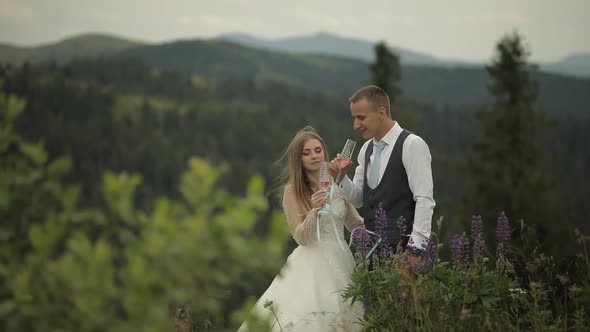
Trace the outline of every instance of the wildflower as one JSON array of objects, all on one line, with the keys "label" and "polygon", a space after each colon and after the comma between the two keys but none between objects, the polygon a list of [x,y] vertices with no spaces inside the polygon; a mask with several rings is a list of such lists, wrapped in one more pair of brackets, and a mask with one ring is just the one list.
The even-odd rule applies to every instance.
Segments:
[{"label": "wildflower", "polygon": [[[376,233],[380,235],[384,239],[388,239],[388,220],[386,212],[383,208],[383,204],[380,202],[375,214],[375,227]],[[387,240],[382,243],[381,248],[381,257],[385,259],[391,257],[393,250],[390,243]]]},{"label": "wildflower", "polygon": [[430,236],[422,245],[422,250],[415,249],[416,251],[420,251],[422,257],[420,265],[417,269],[417,272],[425,273],[431,271],[433,268],[436,260],[437,252],[437,246],[435,241]]},{"label": "wildflower", "polygon": [[274,317],[279,327],[279,330],[284,332],[283,327],[282,327],[276,312],[275,311],[274,304],[272,300],[266,300],[263,307],[266,309],[270,310]]},{"label": "wildflower", "polygon": [[497,240],[497,255],[499,256],[503,255],[504,248],[508,243],[510,239],[510,230],[508,220],[503,210],[497,220],[496,230]]},{"label": "wildflower", "polygon": [[451,239],[450,244],[451,255],[453,259],[458,266],[462,266],[467,265],[469,253],[468,252],[469,244],[469,240],[464,233],[460,235],[456,235]]},{"label": "wildflower", "polygon": [[509,291],[514,294],[524,294],[522,295],[526,294],[526,291],[521,288],[509,288]]},{"label": "wildflower", "polygon": [[426,242],[424,246],[423,260],[425,271],[431,271],[434,266],[436,260],[437,254],[437,244],[433,239],[432,237],[429,237]]},{"label": "wildflower", "polygon": [[565,274],[561,274],[563,275],[557,275],[557,278],[562,286],[568,286],[566,285],[570,284],[571,280],[569,276]]},{"label": "wildflower", "polygon": [[387,216],[382,203],[379,203],[379,204],[376,210],[375,217],[375,229],[377,233],[381,236],[385,236],[386,234],[388,223]]},{"label": "wildflower", "polygon": [[483,228],[481,216],[473,216],[471,224],[471,237],[473,241],[472,254],[474,261],[478,261],[482,253],[484,244],[482,228]]},{"label": "wildflower", "polygon": [[461,310],[459,319],[461,320],[465,320],[470,318],[472,316],[473,310],[468,308],[462,308]]},{"label": "wildflower", "polygon": [[397,221],[397,226],[400,232],[400,235],[402,239],[406,234],[407,227],[406,220],[403,216],[400,216]]},{"label": "wildflower", "polygon": [[524,297],[527,293],[526,291],[521,288],[511,288],[509,289],[510,293],[510,297],[516,299],[523,299],[523,295]]},{"label": "wildflower", "polygon": [[506,244],[509,242],[510,238],[510,230],[507,216],[506,216],[504,211],[502,211],[497,221],[497,225],[496,229],[497,237],[498,242]]},{"label": "wildflower", "polygon": [[273,301],[271,300],[266,300],[264,303],[264,307],[265,309],[272,308],[273,304]]},{"label": "wildflower", "polygon": [[373,244],[373,240],[369,234],[363,229],[359,229],[354,230],[353,237],[353,242],[359,252],[361,252],[363,257],[365,256],[372,247],[374,243]]}]

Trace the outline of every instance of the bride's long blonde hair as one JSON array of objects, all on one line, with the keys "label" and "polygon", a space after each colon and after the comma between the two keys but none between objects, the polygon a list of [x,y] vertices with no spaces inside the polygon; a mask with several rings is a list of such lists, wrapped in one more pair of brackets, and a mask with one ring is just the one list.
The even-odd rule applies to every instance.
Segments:
[{"label": "bride's long blonde hair", "polygon": [[285,178],[283,187],[290,184],[296,198],[299,203],[302,210],[305,213],[311,210],[311,202],[310,198],[313,193],[310,181],[306,176],[302,163],[302,158],[303,148],[306,142],[311,139],[316,139],[321,143],[324,154],[325,161],[329,161],[326,145],[314,128],[310,126],[306,126],[306,127],[297,132],[287,148],[286,154],[288,161],[287,160],[288,165],[286,169],[286,174],[282,177]]}]

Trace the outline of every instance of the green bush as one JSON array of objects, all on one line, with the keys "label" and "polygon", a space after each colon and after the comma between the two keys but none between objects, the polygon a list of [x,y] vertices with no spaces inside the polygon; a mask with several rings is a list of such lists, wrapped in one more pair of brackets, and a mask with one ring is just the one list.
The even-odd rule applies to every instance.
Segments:
[{"label": "green bush", "polygon": [[[494,258],[486,248],[481,231],[478,235],[471,231],[471,244],[465,234],[456,236],[450,243],[452,259],[445,260],[438,256],[444,246],[434,232],[431,240],[434,250],[424,249],[420,263],[412,268],[407,264],[408,252],[402,252],[388,257],[377,251],[371,263],[359,253],[355,254],[358,266],[352,276],[353,281],[343,296],[365,303],[366,314],[362,322],[365,331],[520,331],[524,330],[545,331],[588,330],[588,297],[589,293],[588,256],[585,251],[578,257],[576,275],[558,274],[551,259],[535,251],[531,255],[520,254],[506,243],[499,244]],[[578,234],[578,242],[584,244],[590,239]],[[515,264],[522,264],[527,268],[523,274]],[[474,249],[474,243],[480,244]]]},{"label": "green bush", "polygon": [[159,198],[150,212],[135,209],[134,191],[141,181],[139,175],[104,173],[102,189],[106,209],[81,209],[76,205],[80,189],[77,185],[64,185],[64,177],[72,167],[67,157],[50,160],[42,145],[25,142],[14,130],[13,121],[26,104],[20,99],[0,94],[0,331],[173,331],[175,315],[188,315],[195,330],[230,328],[228,308],[239,309],[245,300],[232,294],[252,292],[253,280],[266,279],[276,274],[283,262],[283,250],[289,233],[279,214],[275,213],[270,231],[263,237],[253,236],[253,228],[267,208],[263,180],[259,177],[251,178],[244,197],[234,197],[214,185],[227,169],[213,166],[201,159],[192,158],[180,181],[181,200]]}]

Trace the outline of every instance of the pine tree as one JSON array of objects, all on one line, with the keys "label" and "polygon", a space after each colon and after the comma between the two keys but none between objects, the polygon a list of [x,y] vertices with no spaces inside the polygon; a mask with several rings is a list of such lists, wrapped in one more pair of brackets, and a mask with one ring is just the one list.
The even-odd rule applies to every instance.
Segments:
[{"label": "pine tree", "polygon": [[416,127],[416,115],[420,112],[420,108],[413,99],[402,94],[402,90],[397,84],[401,77],[401,70],[399,56],[390,50],[384,42],[380,42],[374,46],[375,58],[375,62],[370,65],[370,70],[372,75],[371,79],[371,83],[382,88],[389,96],[392,109],[392,116],[395,120],[399,121],[404,128],[412,130]]},{"label": "pine tree", "polygon": [[[500,40],[496,46],[496,52],[492,61],[486,68],[491,80],[488,89],[495,99],[492,105],[479,109],[477,114],[481,127],[481,139],[475,144],[472,157],[468,163],[472,184],[466,198],[468,213],[481,214],[488,225],[487,229],[494,229],[496,219],[503,210],[512,221],[523,220],[538,231],[536,237],[542,243],[548,231],[550,216],[548,187],[542,154],[537,146],[538,136],[543,125],[542,115],[534,108],[537,98],[537,82],[530,76],[534,67],[527,62],[530,53],[519,34],[515,31]],[[518,231],[513,221],[513,230]]]},{"label": "pine tree", "polygon": [[393,104],[397,97],[402,91],[395,83],[400,80],[401,75],[400,64],[398,55],[389,50],[384,42],[380,42],[374,46],[375,58],[375,62],[370,65],[370,69],[372,76],[372,83],[386,91],[390,98],[391,105]]}]

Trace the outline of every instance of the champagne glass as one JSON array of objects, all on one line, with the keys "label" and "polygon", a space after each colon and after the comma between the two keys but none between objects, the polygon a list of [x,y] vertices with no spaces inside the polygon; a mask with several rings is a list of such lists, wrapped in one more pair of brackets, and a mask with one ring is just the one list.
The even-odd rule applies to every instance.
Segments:
[{"label": "champagne glass", "polygon": [[328,163],[322,163],[322,164],[319,171],[319,176],[320,186],[324,191],[328,191],[330,188],[331,184],[330,173],[328,167]]},{"label": "champagne glass", "polygon": [[343,149],[341,153],[340,154],[340,159],[339,161],[342,168],[346,167],[352,163],[352,157],[356,144],[355,140],[347,139]]}]

